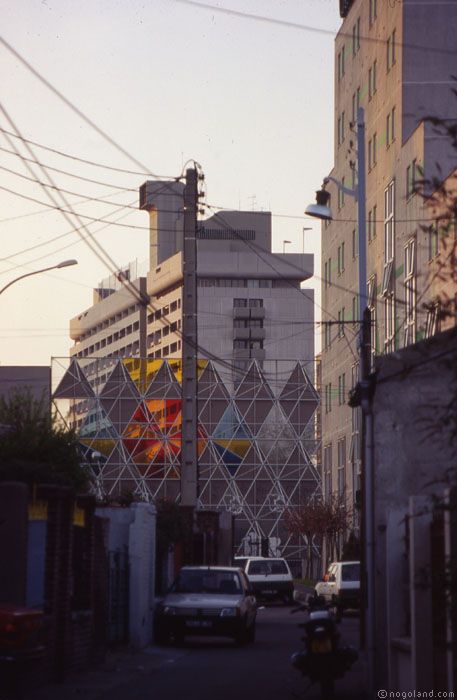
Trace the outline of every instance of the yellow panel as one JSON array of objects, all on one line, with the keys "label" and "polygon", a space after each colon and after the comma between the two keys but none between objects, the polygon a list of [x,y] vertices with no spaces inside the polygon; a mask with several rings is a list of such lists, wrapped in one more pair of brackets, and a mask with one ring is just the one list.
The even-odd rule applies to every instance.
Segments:
[{"label": "yellow panel", "polygon": [[84,527],[85,525],[85,511],[75,505],[74,507],[73,516],[73,523],[75,526]]},{"label": "yellow panel", "polygon": [[146,359],[145,380],[145,385],[147,389],[147,387],[155,376],[163,364],[163,360],[159,359]]},{"label": "yellow panel", "polygon": [[251,445],[251,441],[244,439],[218,439],[213,442],[242,458],[246,455]]},{"label": "yellow panel", "polygon": [[[182,359],[170,359],[168,361],[170,368],[179,384],[182,384]],[[197,362],[197,374],[199,379],[202,372],[207,365],[209,360],[203,359],[199,359]]]},{"label": "yellow panel", "polygon": [[89,438],[81,439],[80,438],[80,442],[90,448],[103,454],[104,456],[109,457],[115,446],[116,441],[112,439],[99,438],[97,439]]},{"label": "yellow panel", "polygon": [[47,520],[48,514],[48,505],[46,501],[35,500],[28,504],[28,520]]}]

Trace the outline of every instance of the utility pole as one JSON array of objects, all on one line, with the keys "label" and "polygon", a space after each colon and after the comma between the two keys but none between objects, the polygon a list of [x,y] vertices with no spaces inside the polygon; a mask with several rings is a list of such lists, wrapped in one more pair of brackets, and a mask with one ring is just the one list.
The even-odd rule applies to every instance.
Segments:
[{"label": "utility pole", "polygon": [[197,265],[196,235],[197,227],[198,193],[198,177],[196,169],[187,169],[184,193],[183,269],[182,328],[182,405],[181,488],[181,505],[196,507],[197,502],[198,488],[197,419],[198,421],[197,394]]}]

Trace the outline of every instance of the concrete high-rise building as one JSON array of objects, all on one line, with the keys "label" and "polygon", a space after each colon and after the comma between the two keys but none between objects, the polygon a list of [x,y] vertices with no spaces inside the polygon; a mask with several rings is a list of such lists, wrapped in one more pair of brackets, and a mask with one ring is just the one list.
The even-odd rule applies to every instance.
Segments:
[{"label": "concrete high-rise building", "polygon": [[[314,388],[314,292],[300,287],[313,273],[313,255],[275,254],[271,252],[271,213],[225,211],[197,223],[197,243],[198,409],[198,505],[206,509],[227,510],[235,516],[235,540],[239,551],[257,555],[268,541],[271,550],[299,560],[304,543],[288,536],[281,520],[285,509],[302,506],[321,489],[316,463],[316,436],[313,417],[319,399]],[[144,499],[179,498],[182,430],[181,401],[183,323],[183,184],[147,181],[140,189],[140,207],[150,215],[150,261],[146,276],[133,269],[123,272],[150,302],[146,308],[132,297],[116,276],[95,290],[94,306],[71,320],[71,334],[76,343],[70,363],[54,361],[54,401],[69,409],[70,422],[77,425],[86,454],[96,454],[97,489],[112,495],[131,488]]]},{"label": "concrete high-rise building", "polygon": [[[340,0],[340,10],[343,21],[335,43],[335,136],[333,177],[350,189],[356,185],[356,124],[358,106],[364,107],[366,130],[367,294],[372,316],[372,354],[389,353],[424,337],[438,327],[433,319],[436,309],[422,307],[431,297],[429,272],[438,253],[437,236],[425,198],[432,189],[434,178],[444,178],[455,169],[456,155],[448,139],[438,133],[428,117],[451,118],[455,115],[454,87],[457,16],[457,3],[427,2],[416,0],[408,2],[388,2],[384,0]],[[359,414],[347,406],[348,390],[357,382],[358,366],[357,336],[358,330],[358,235],[356,202],[333,183],[329,183],[333,220],[322,224],[322,295],[325,321],[337,321],[336,325],[324,324],[322,350],[322,397],[323,482],[326,494],[345,494],[350,502],[355,500],[360,484]]]}]

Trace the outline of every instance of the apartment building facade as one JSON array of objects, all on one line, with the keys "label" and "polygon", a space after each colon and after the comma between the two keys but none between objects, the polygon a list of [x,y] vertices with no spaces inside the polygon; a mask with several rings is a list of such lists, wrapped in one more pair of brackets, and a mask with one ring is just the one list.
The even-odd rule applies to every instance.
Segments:
[{"label": "apartment building facade", "polygon": [[[433,307],[422,306],[431,296],[430,274],[437,256],[436,235],[426,198],[433,188],[432,180],[448,176],[455,168],[455,154],[447,138],[438,135],[429,117],[450,118],[455,110],[455,98],[452,92],[456,43],[457,5],[417,1],[405,3],[376,0],[340,0],[340,11],[343,21],[335,42],[335,143],[334,166],[330,174],[346,187],[353,188],[357,182],[356,125],[358,106],[365,108],[366,162],[367,302],[372,314],[371,345],[372,355],[392,352],[425,337],[437,329]],[[360,484],[359,412],[347,406],[348,392],[358,379],[358,231],[356,202],[333,183],[328,183],[333,219],[322,225],[322,275],[323,321],[332,322],[323,326],[322,359],[322,386],[323,480],[325,493],[344,495],[354,504]]]}]

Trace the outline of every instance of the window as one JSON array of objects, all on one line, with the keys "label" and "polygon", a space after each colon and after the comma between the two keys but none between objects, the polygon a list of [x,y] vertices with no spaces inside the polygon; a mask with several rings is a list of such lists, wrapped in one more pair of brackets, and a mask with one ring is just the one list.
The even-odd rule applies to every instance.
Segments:
[{"label": "window", "polygon": [[429,338],[435,334],[440,331],[440,302],[435,302],[428,308],[427,313],[425,337]]},{"label": "window", "polygon": [[340,209],[344,206],[345,200],[345,196],[344,189],[346,185],[345,182],[345,177],[341,177],[341,187],[338,187],[338,209]]},{"label": "window", "polygon": [[328,262],[325,262],[324,265],[324,287],[326,288],[328,285]]},{"label": "window", "polygon": [[325,386],[325,413],[327,413],[331,412],[332,408],[332,385],[333,384],[329,383]]},{"label": "window", "polygon": [[246,299],[233,298],[233,304],[234,308],[246,308],[248,304],[247,305],[248,300]]},{"label": "window", "polygon": [[395,233],[394,213],[395,207],[395,184],[393,180],[385,190],[384,197],[384,242],[385,262],[391,261],[394,257]]},{"label": "window", "polygon": [[353,93],[352,100],[352,123],[356,125],[357,119],[358,111],[360,104],[360,88],[359,86],[354,94]]},{"label": "window", "polygon": [[358,253],[358,242],[357,240],[356,229],[352,229],[352,258],[354,259],[357,257]]},{"label": "window", "polygon": [[377,63],[376,59],[371,67],[370,67],[368,75],[368,87],[369,99],[370,101],[376,92],[377,88]]},{"label": "window", "polygon": [[353,27],[352,36],[352,51],[354,57],[360,49],[360,23],[361,21],[359,17]]},{"label": "window", "polygon": [[343,242],[338,248],[338,274],[340,275],[344,272],[345,266],[345,243]]},{"label": "window", "polygon": [[396,32],[394,30],[387,40],[387,58],[386,56],[387,73],[392,68],[396,61],[396,53],[395,38]]},{"label": "window", "polygon": [[386,121],[386,145],[388,148],[393,141],[395,137],[395,124],[394,120],[395,116],[395,107],[387,114]]},{"label": "window", "polygon": [[374,168],[377,162],[377,135],[375,132],[372,137],[368,143],[368,167],[369,171]]},{"label": "window", "polygon": [[332,282],[332,277],[331,273],[332,269],[332,260],[333,259],[329,258],[328,263],[328,286],[331,286]]},{"label": "window", "polygon": [[332,326],[327,322],[325,323],[324,324],[324,349],[326,350],[330,348],[331,346],[331,330]]},{"label": "window", "polygon": [[404,344],[405,346],[416,341],[416,250],[416,239],[412,238],[405,246],[405,321]]},{"label": "window", "polygon": [[345,307],[342,307],[342,309],[338,311],[338,336],[339,338],[344,337],[345,333],[344,334],[345,313]]},{"label": "window", "polygon": [[385,346],[385,353],[392,352],[395,350],[395,302],[393,294],[388,294],[385,298]]},{"label": "window", "polygon": [[377,0],[369,0],[369,26],[371,27],[373,24],[377,17]]},{"label": "window", "polygon": [[417,166],[417,162],[415,158],[406,170],[406,197],[409,198],[415,194],[417,182],[416,183]]},{"label": "window", "polygon": [[346,381],[345,372],[338,377],[338,401],[339,405],[345,405],[346,401]]},{"label": "window", "polygon": [[439,251],[439,222],[435,222],[429,229],[429,261],[433,260],[438,255]]},{"label": "window", "polygon": [[251,298],[253,299],[249,299],[249,307],[252,308],[262,308],[263,306],[263,299],[255,298]]},{"label": "window", "polygon": [[368,241],[370,242],[376,238],[376,225],[377,211],[377,207],[375,204],[368,214]]},{"label": "window", "polygon": [[324,497],[328,499],[332,493],[332,444],[324,446],[323,453],[323,467]]},{"label": "window", "polygon": [[343,111],[339,117],[338,119],[337,126],[337,139],[338,145],[340,145],[344,142],[345,136],[345,112]]},{"label": "window", "polygon": [[337,443],[337,453],[338,475],[338,494],[343,495],[345,491],[346,483],[346,438],[344,437],[339,439]]},{"label": "window", "polygon": [[338,83],[344,77],[345,73],[345,47],[344,45],[338,54],[337,59],[337,69]]}]

